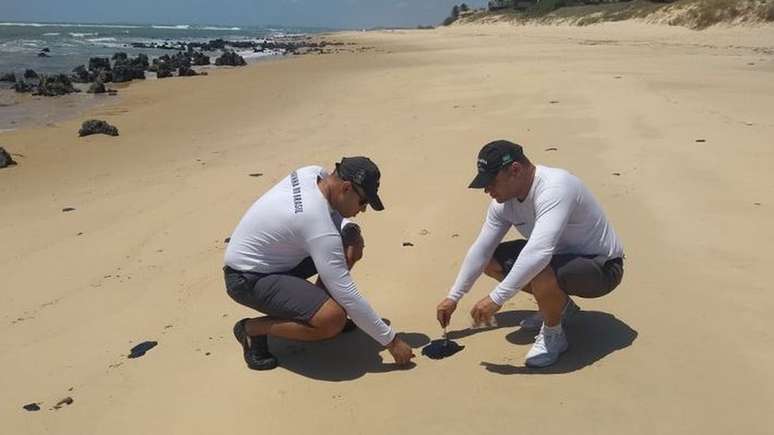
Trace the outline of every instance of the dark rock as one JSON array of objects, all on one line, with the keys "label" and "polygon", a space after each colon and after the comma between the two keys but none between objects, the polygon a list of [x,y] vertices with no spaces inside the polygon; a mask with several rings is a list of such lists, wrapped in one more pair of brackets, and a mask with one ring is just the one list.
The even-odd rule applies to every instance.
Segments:
[{"label": "dark rock", "polygon": [[72,70],[72,80],[76,82],[82,83],[86,83],[90,82],[94,80],[94,75],[88,71],[84,65],[79,65]]},{"label": "dark rock", "polygon": [[16,92],[23,93],[27,93],[32,92],[35,88],[35,86],[23,80],[19,81],[18,81],[14,84],[14,88]]},{"label": "dark rock", "polygon": [[123,63],[118,63],[113,67],[112,74],[112,81],[117,83],[130,81],[134,79],[145,79],[144,68],[133,65],[127,62]]},{"label": "dark rock", "polygon": [[210,65],[210,57],[203,54],[204,53],[198,52],[193,52],[192,55],[192,64],[197,66]]},{"label": "dark rock", "polygon": [[40,78],[40,82],[34,95],[49,96],[58,96],[76,92],[81,92],[73,86],[69,77],[65,74],[55,74],[57,75],[48,76],[42,75]]},{"label": "dark rock", "polygon": [[108,58],[92,57],[89,61],[88,69],[95,72],[101,70],[111,71],[110,61]]},{"label": "dark rock", "polygon": [[24,73],[24,78],[27,79],[31,79],[38,78],[38,75],[34,70],[30,69],[26,69]]},{"label": "dark rock", "polygon": [[13,159],[11,155],[2,147],[0,147],[0,168],[3,168],[17,164]]},{"label": "dark rock", "polygon": [[157,67],[157,78],[161,79],[163,78],[172,77],[172,73],[173,69],[171,65],[168,63],[160,63]]},{"label": "dark rock", "polygon": [[111,59],[115,62],[122,61],[122,60],[125,61],[128,59],[127,53],[123,52],[118,52],[114,53]]},{"label": "dark rock", "polygon": [[47,53],[43,52],[41,52],[36,56],[45,58],[50,57]]},{"label": "dark rock", "polygon": [[252,173],[250,174],[249,175],[249,176],[254,177],[259,177],[263,175],[263,173]]},{"label": "dark rock", "polygon": [[46,47],[42,49],[41,52],[48,53],[50,52],[50,49],[47,47]]},{"label": "dark rock", "polygon": [[231,238],[232,237],[228,237],[224,239],[224,243],[229,243]]},{"label": "dark rock", "polygon": [[144,356],[146,352],[153,348],[157,346],[158,342],[154,341],[145,341],[133,347],[130,351],[128,358],[132,359]]},{"label": "dark rock", "polygon": [[178,76],[195,76],[199,74],[196,71],[189,67],[180,67],[178,70]]},{"label": "dark rock", "polygon": [[28,411],[39,411],[40,409],[39,405],[36,403],[29,403],[31,404],[24,405],[23,408],[24,409]]},{"label": "dark rock", "polygon": [[247,64],[243,57],[232,51],[225,51],[221,56],[216,59],[215,65],[222,66],[243,66]]},{"label": "dark rock", "polygon": [[72,207],[66,207],[62,209],[62,212],[68,212],[75,211],[76,209]]},{"label": "dark rock", "polygon": [[16,76],[14,72],[9,72],[11,73],[7,73],[0,75],[0,82],[16,82]]},{"label": "dark rock", "polygon": [[96,75],[95,80],[98,80],[103,82],[104,83],[112,82],[112,71],[104,70],[99,70]]},{"label": "dark rock", "polygon": [[559,149],[555,147],[548,147],[550,148],[546,148],[545,151],[556,151]]},{"label": "dark rock", "polygon": [[695,142],[700,143],[705,143],[706,141],[706,139],[696,139]]},{"label": "dark rock", "polygon": [[118,136],[119,134],[117,128],[113,126],[102,120],[88,120],[83,123],[78,135],[82,137],[94,134],[104,134],[112,136]]},{"label": "dark rock", "polygon": [[89,88],[87,91],[88,93],[92,93],[96,94],[101,93],[105,93],[106,91],[105,85],[100,81],[95,81]]},{"label": "dark rock", "polygon": [[413,247],[414,245],[413,243],[409,242],[404,242],[403,241],[402,246],[407,247]]}]

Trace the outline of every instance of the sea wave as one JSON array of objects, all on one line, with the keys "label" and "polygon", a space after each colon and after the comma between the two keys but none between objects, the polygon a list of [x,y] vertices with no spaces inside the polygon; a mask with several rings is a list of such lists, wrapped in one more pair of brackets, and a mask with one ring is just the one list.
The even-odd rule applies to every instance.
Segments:
[{"label": "sea wave", "polygon": [[190,25],[152,25],[151,27],[155,29],[163,29],[182,30],[186,30],[190,29]]},{"label": "sea wave", "polygon": [[26,23],[4,22],[0,22],[0,26],[8,26],[31,27],[64,27],[87,28],[142,28],[148,26],[116,24],[91,24],[69,23]]},{"label": "sea wave", "polygon": [[117,39],[113,37],[101,37],[99,38],[92,38],[88,39],[88,41],[93,42],[108,42],[117,41]]},{"label": "sea wave", "polygon": [[90,33],[84,33],[70,32],[69,35],[75,38],[81,38],[89,36],[97,36],[100,34],[96,32]]},{"label": "sea wave", "polygon": [[42,37],[43,36],[58,36],[61,34],[57,32],[50,32],[48,33],[43,33]]},{"label": "sea wave", "polygon": [[243,30],[239,27],[222,27],[208,26],[204,26],[206,27],[201,27],[201,30],[223,31],[238,31]]}]

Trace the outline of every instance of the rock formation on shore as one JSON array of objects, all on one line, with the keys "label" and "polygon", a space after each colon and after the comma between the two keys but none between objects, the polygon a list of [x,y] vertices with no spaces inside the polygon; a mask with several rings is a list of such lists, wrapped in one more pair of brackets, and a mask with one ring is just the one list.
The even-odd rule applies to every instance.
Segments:
[{"label": "rock formation on shore", "polygon": [[119,134],[117,128],[102,120],[96,120],[92,119],[84,122],[78,133],[80,137],[96,134],[104,134],[112,136],[118,136]]}]

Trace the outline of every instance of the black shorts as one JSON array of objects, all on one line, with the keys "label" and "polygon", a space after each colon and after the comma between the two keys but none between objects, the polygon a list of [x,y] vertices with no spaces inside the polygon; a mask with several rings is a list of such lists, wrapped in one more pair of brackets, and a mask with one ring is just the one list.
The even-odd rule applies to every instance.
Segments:
[{"label": "black shorts", "polygon": [[[559,254],[552,257],[550,264],[556,275],[559,286],[566,294],[587,298],[596,298],[608,294],[620,284],[624,273],[623,262],[622,258],[609,259],[604,256],[597,256],[566,254]],[[527,240],[515,240],[500,244],[495,251],[493,257],[502,267],[506,275],[510,272],[519,254],[526,244]]]},{"label": "black shorts", "polygon": [[267,274],[248,272],[241,272],[228,267],[224,267],[224,276],[228,295],[237,302],[272,317],[308,323],[317,312],[326,300],[330,297],[326,291],[306,280],[318,273],[310,256],[298,265],[288,272]]}]

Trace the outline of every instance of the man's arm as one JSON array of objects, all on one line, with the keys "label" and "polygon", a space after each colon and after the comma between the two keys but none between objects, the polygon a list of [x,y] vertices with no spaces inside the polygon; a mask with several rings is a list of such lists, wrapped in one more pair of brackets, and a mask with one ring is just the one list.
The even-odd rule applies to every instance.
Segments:
[{"label": "man's arm", "polygon": [[490,299],[500,307],[521,289],[531,282],[550,262],[562,233],[576,204],[577,193],[575,189],[548,188],[542,195],[535,207],[536,217],[534,228],[525,246],[520,253],[509,273],[489,295]]},{"label": "man's arm", "polygon": [[359,293],[349,273],[341,239],[338,233],[332,232],[316,235],[306,241],[308,250],[315,264],[320,278],[333,299],[344,309],[357,326],[382,345],[386,346],[392,342],[395,336],[394,330],[388,326]]},{"label": "man's arm", "polygon": [[442,327],[446,327],[449,323],[452,315],[456,309],[457,303],[470,289],[481,274],[490,260],[497,246],[511,226],[501,215],[502,207],[492,202],[488,210],[484,224],[478,237],[469,250],[464,260],[454,284],[447,297],[441,300],[436,309],[437,319]]},{"label": "man's arm", "polygon": [[461,266],[457,277],[447,297],[451,300],[457,302],[467,293],[484,270],[498,245],[512,225],[501,216],[501,207],[492,202],[487,212],[487,216],[477,239],[471,246]]}]

